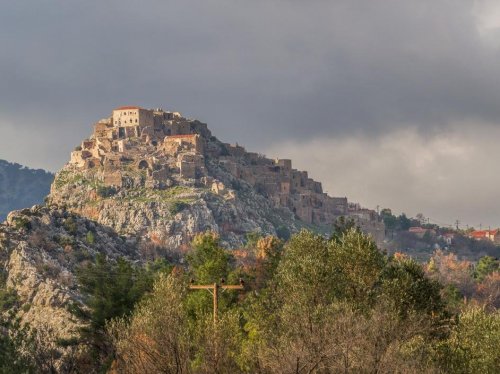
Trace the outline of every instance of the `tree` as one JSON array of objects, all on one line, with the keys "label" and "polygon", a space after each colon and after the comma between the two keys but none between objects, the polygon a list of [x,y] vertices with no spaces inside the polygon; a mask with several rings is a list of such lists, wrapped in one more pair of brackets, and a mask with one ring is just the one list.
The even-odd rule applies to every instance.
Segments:
[{"label": "tree", "polygon": [[381,210],[380,216],[381,216],[387,229],[390,230],[395,230],[397,225],[397,217],[393,215],[391,209],[386,208]]},{"label": "tree", "polygon": [[[220,283],[222,279],[229,283],[233,283],[238,282],[241,275],[237,270],[233,271],[232,267],[233,259],[230,253],[219,245],[219,237],[214,233],[208,232],[196,236],[192,243],[192,249],[187,256],[187,262],[189,266],[189,276],[196,284],[209,284]],[[213,311],[213,301],[212,296],[207,292],[192,292],[187,295],[186,304],[189,315],[193,324],[202,319],[207,315],[212,315]],[[237,293],[232,292],[228,293],[221,293],[219,297],[219,310],[222,312],[230,305],[237,301]]]},{"label": "tree", "polygon": [[460,261],[454,253],[445,254],[442,250],[436,250],[426,266],[427,275],[445,285],[452,285],[456,287],[463,296],[469,297],[473,294],[475,287],[472,270],[473,269],[472,264],[468,261]]},{"label": "tree", "polygon": [[397,225],[398,225],[400,230],[402,230],[407,231],[412,225],[412,223],[410,219],[404,214],[406,213],[402,213],[397,219]]},{"label": "tree", "polygon": [[221,278],[226,278],[231,270],[230,264],[231,258],[230,254],[219,245],[219,237],[214,233],[208,232],[196,236],[193,241],[192,245],[192,249],[187,256],[187,261],[189,265],[191,274],[196,281],[200,283],[212,283],[220,281]]},{"label": "tree", "polygon": [[269,286],[254,297],[247,310],[245,329],[249,336],[243,353],[251,372],[272,373],[279,372],[307,373],[338,372],[424,372],[429,369],[421,342],[431,339],[442,313],[443,305],[436,282],[427,279],[421,267],[410,260],[388,260],[379,252],[372,240],[355,229],[351,229],[331,241],[305,230],[294,236],[285,246],[276,274]]},{"label": "tree", "polygon": [[413,260],[405,257],[394,257],[386,265],[381,276],[380,295],[390,301],[401,318],[405,318],[411,313],[415,313],[425,317],[444,319],[449,317],[446,311],[446,306],[441,297],[440,293],[442,286],[438,282],[427,277],[422,266]]},{"label": "tree", "polygon": [[110,343],[106,338],[105,329],[106,323],[112,319],[129,315],[139,300],[148,292],[152,290],[154,279],[160,273],[168,273],[171,269],[170,265],[162,261],[155,262],[146,267],[136,267],[124,258],[118,258],[116,262],[109,260],[100,253],[96,258],[94,263],[90,263],[77,269],[77,277],[80,288],[85,298],[85,309],[77,305],[73,305],[73,312],[88,322],[87,326],[81,328],[81,339],[89,348],[90,354],[95,362],[105,366],[109,364],[109,358],[113,352]]},{"label": "tree", "polygon": [[116,359],[112,366],[116,372],[125,373],[189,373],[190,351],[190,338],[187,326],[187,316],[183,306],[183,299],[187,291],[180,277],[174,274],[167,276],[163,274],[156,281],[151,296],[141,302],[131,316],[116,319],[109,323],[108,331],[116,349]]},{"label": "tree", "polygon": [[255,283],[255,287],[259,289],[263,288],[273,277],[280,262],[284,243],[279,239],[273,236],[269,236],[262,238],[260,238],[256,244],[256,256],[254,273]]},{"label": "tree", "polygon": [[484,309],[476,307],[470,307],[460,314],[458,322],[451,332],[449,338],[437,344],[435,350],[435,358],[443,372],[456,373],[481,373],[490,374],[498,373],[500,369],[500,356],[498,353],[498,347],[500,347],[500,313],[498,310],[488,314]]},{"label": "tree", "polygon": [[483,280],[483,281],[476,286],[476,291],[475,298],[479,303],[481,305],[489,310],[495,310],[500,308],[500,272],[496,271],[487,275]]},{"label": "tree", "polygon": [[490,256],[482,256],[479,260],[474,270],[474,276],[477,280],[481,281],[488,275],[496,271],[500,271],[500,261]]},{"label": "tree", "polygon": [[339,240],[345,232],[346,233],[352,229],[357,229],[356,223],[355,223],[354,219],[342,216],[338,218],[337,218],[333,225],[333,229],[332,234],[330,239],[333,240]]}]

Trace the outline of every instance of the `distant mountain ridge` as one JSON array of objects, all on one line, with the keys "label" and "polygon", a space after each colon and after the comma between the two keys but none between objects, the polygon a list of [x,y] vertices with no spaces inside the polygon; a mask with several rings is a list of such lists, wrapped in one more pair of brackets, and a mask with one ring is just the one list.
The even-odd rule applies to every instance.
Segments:
[{"label": "distant mountain ridge", "polygon": [[0,221],[4,221],[8,213],[13,210],[25,208],[42,203],[45,196],[49,193],[51,184],[54,178],[54,174],[41,169],[31,169],[16,163],[12,163],[4,160],[0,160]]}]

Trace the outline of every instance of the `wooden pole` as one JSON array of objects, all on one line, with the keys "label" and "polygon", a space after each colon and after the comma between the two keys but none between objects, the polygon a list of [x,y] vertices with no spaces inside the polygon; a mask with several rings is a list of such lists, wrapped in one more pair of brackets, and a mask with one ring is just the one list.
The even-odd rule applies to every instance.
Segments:
[{"label": "wooden pole", "polygon": [[219,290],[225,291],[226,290],[244,290],[243,281],[240,281],[240,285],[220,285],[216,283],[208,285],[190,285],[189,288],[191,290],[198,290],[203,289],[207,290],[212,293],[213,297],[213,317],[214,325],[217,324],[218,316],[218,306]]},{"label": "wooden pole", "polygon": [[[213,319],[214,327],[218,326],[217,325],[218,317],[218,306],[219,290],[222,289],[222,291],[228,290],[244,290],[244,283],[240,278],[240,285],[225,285],[223,278],[221,281],[222,285],[215,283],[208,285],[197,285],[191,284],[189,287],[190,290],[198,290],[203,289],[207,290],[212,294],[213,298]],[[215,361],[217,366],[219,353],[218,343],[216,343],[214,355]]]},{"label": "wooden pole", "polygon": [[218,291],[219,287],[217,283],[214,283],[213,288],[213,314],[214,326],[217,322],[218,312]]}]

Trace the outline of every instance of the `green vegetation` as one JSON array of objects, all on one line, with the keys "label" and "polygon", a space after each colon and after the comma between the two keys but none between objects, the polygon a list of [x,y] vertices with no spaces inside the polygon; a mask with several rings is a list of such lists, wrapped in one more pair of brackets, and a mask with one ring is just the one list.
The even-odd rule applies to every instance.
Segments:
[{"label": "green vegetation", "polygon": [[85,296],[87,309],[75,304],[69,308],[73,313],[87,321],[88,327],[82,328],[80,341],[86,345],[88,350],[86,354],[101,367],[106,367],[109,363],[113,350],[105,333],[105,324],[114,318],[127,316],[131,312],[138,301],[146,294],[152,290],[154,281],[159,274],[170,272],[172,268],[168,263],[161,261],[152,262],[148,266],[142,267],[135,266],[121,257],[115,262],[109,260],[103,255],[98,255],[94,262],[79,268],[77,272],[78,282],[82,291]]},{"label": "green vegetation", "polygon": [[182,211],[188,207],[189,207],[189,203],[188,203],[184,201],[173,201],[171,205],[169,210],[172,215],[174,215]]},{"label": "green vegetation", "polygon": [[173,187],[162,190],[143,188],[136,188],[129,190],[126,198],[130,201],[143,203],[156,202],[179,202],[187,204],[193,203],[197,198],[196,194],[197,190],[192,188],[180,186],[175,186]]},{"label": "green vegetation", "polygon": [[475,268],[474,277],[480,281],[482,281],[489,275],[495,272],[500,272],[500,261],[490,256],[483,256],[478,262]]},{"label": "green vegetation", "polygon": [[14,222],[13,220],[14,226],[17,230],[22,229],[30,229],[31,225],[29,219],[25,217],[15,217]]},{"label": "green vegetation", "polygon": [[[330,238],[304,230],[290,238],[288,242],[254,233],[248,235],[246,247],[250,261],[241,266],[232,252],[222,248],[216,235],[208,232],[197,236],[185,258],[185,266],[173,268],[164,262],[155,262],[145,266],[137,266],[123,259],[112,261],[101,255],[77,271],[78,283],[84,295],[85,305],[72,304],[69,309],[87,322],[78,339],[64,342],[69,347],[79,344],[84,347],[72,358],[79,369],[91,372],[105,371],[112,367],[115,372],[142,373],[146,372],[179,373],[366,373],[496,373],[500,367],[500,316],[492,298],[498,285],[498,267],[495,259],[485,258],[474,267],[438,251],[426,267],[401,254],[390,256],[381,253],[375,244],[347,221],[337,223]],[[239,285],[242,280],[246,290],[219,290],[217,321],[213,320],[213,295],[205,290],[189,290],[190,283],[201,285]],[[464,304],[463,295],[468,295],[468,302]]]},{"label": "green vegetation", "polygon": [[89,245],[93,245],[95,242],[95,236],[94,232],[90,231],[88,231],[86,235],[86,241]]},{"label": "green vegetation", "polygon": [[[380,253],[372,241],[355,229],[342,225],[330,239],[305,231],[295,236],[284,246],[256,235],[249,235],[247,247],[255,246],[258,257],[254,267],[243,270],[234,267],[232,256],[218,245],[217,236],[206,234],[197,238],[188,257],[188,274],[177,273],[159,278],[150,297],[140,303],[129,318],[114,320],[108,327],[116,348],[117,368],[126,368],[130,371],[212,373],[274,373],[279,372],[310,373],[361,372],[441,372],[494,373],[499,366],[497,348],[500,333],[498,312],[490,313],[476,309],[457,314],[456,325],[441,294],[442,288],[437,281],[427,277],[421,265],[404,256],[388,257]],[[233,285],[241,275],[249,281],[244,298],[232,292],[223,293],[219,302],[219,321],[215,325],[211,322],[212,296],[206,291],[187,291],[187,278],[193,278],[197,284],[210,284],[223,279]]]},{"label": "green vegetation", "polygon": [[106,186],[100,185],[98,186],[97,187],[97,195],[102,198],[107,198],[115,195],[117,191],[116,192],[116,188],[111,186]]},{"label": "green vegetation", "polygon": [[387,230],[408,230],[411,226],[419,224],[413,221],[407,217],[404,213],[398,216],[393,215],[390,209],[382,209],[380,214],[383,220]]},{"label": "green vegetation", "polygon": [[79,184],[90,185],[92,182],[84,177],[83,175],[75,173],[70,171],[65,170],[61,170],[56,176],[54,182],[55,188],[59,189],[66,185],[71,184]]}]

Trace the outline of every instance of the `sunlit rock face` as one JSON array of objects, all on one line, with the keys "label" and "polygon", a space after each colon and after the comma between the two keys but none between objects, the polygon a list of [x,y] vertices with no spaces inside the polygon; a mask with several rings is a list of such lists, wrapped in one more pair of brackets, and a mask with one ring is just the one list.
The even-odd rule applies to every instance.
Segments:
[{"label": "sunlit rock face", "polygon": [[208,230],[218,232],[227,247],[237,247],[243,245],[246,233],[258,231],[267,234],[275,234],[279,228],[286,227],[292,232],[306,226],[328,230],[339,216],[353,216],[361,228],[372,234],[377,241],[383,240],[384,227],[373,212],[348,203],[347,198],[335,198],[323,193],[321,183],[309,178],[307,172],[293,169],[291,160],[271,160],[259,154],[248,152],[241,146],[223,143],[213,136],[205,123],[185,118],[180,113],[159,109],[149,110],[134,106],[116,108],[110,117],[95,123],[93,134],[72,152],[70,162],[57,174],[48,202],[68,209],[112,228],[123,235],[135,236],[172,250],[187,245],[196,233]]}]

